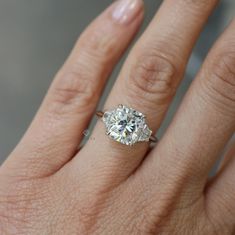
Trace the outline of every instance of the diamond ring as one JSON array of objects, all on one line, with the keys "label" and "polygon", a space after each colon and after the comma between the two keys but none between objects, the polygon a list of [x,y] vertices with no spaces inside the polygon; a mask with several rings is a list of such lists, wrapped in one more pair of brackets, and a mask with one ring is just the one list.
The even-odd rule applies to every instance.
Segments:
[{"label": "diamond ring", "polygon": [[106,128],[106,133],[109,137],[118,142],[125,145],[132,145],[138,142],[152,142],[156,143],[158,139],[154,136],[152,136],[152,132],[146,123],[146,119],[145,115],[131,108],[127,107],[123,105],[119,105],[116,109],[109,111],[104,112],[100,111],[96,112],[97,116],[102,118]]}]

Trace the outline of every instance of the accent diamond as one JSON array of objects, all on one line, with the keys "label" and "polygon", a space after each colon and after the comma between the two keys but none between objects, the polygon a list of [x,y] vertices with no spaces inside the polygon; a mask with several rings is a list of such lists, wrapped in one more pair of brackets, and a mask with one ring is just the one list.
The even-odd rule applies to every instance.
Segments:
[{"label": "accent diamond", "polygon": [[131,108],[129,108],[123,105],[119,105],[118,108],[114,109],[115,110],[105,112],[102,119],[106,127],[106,132],[110,137],[116,141],[126,145],[132,145],[138,142],[142,142],[144,141],[148,142],[150,137],[151,137],[152,132],[148,127],[145,121],[145,116],[141,113]]}]

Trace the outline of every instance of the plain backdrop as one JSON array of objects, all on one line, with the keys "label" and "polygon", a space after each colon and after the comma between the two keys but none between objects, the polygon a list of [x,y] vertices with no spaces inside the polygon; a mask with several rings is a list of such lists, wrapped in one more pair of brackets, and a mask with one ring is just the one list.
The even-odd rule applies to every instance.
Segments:
[{"label": "plain backdrop", "polygon": [[[0,0],[0,163],[5,159],[20,139],[30,123],[44,96],[56,72],[63,63],[73,46],[78,36],[90,21],[96,16],[108,5],[113,1],[109,0],[4,0]],[[171,119],[186,90],[200,66],[205,56],[212,44],[218,36],[224,29],[235,13],[235,0],[223,0],[217,8],[214,14],[210,17],[209,21],[196,46],[186,72],[185,78],[163,126],[159,133],[160,136]],[[146,17],[142,28],[142,32],[162,2],[158,0],[145,0],[146,8]],[[111,77],[104,95],[102,98],[102,102],[115,81],[119,68],[123,61],[122,60]]]}]

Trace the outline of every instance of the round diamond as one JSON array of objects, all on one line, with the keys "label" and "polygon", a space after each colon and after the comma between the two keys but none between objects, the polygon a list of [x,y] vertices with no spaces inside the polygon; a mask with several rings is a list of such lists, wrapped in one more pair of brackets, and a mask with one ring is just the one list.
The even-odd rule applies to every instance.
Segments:
[{"label": "round diamond", "polygon": [[106,129],[106,133],[113,139],[123,144],[128,145],[132,145],[137,142],[142,141],[149,141],[149,139],[152,133],[150,129],[148,127],[145,122],[145,116],[141,113],[133,109],[127,107],[123,105],[119,105],[117,109],[110,111],[104,113],[103,118],[103,122],[105,123]]}]

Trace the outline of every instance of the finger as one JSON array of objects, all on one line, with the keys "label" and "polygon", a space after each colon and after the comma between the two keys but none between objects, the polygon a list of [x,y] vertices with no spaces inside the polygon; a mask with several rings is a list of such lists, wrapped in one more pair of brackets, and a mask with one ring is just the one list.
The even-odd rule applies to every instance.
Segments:
[{"label": "finger", "polygon": [[229,142],[223,152],[223,154],[221,158],[222,158],[220,164],[219,162],[218,170],[216,171],[220,172],[218,171],[223,170],[223,168],[227,165],[230,160],[230,159],[233,155],[233,151],[234,147],[233,147],[235,144],[235,134],[234,136]]},{"label": "finger", "polygon": [[[49,174],[57,170],[74,155],[83,136],[83,132],[86,128],[89,122],[108,76],[124,51],[137,30],[143,17],[143,4],[141,0],[132,0],[127,1],[120,1],[125,4],[120,7],[120,2],[116,2],[92,23],[81,36],[69,58],[57,75],[36,117],[31,126],[10,160],[13,161],[17,160],[23,163],[29,163],[34,166],[33,174]],[[16,159],[15,155],[20,156],[20,159]],[[122,11],[125,7],[126,11]]]},{"label": "finger", "polygon": [[[235,206],[234,202],[235,198],[235,183],[234,179],[235,163],[235,144],[234,140],[224,158],[223,162],[219,171],[217,174],[209,183],[206,191],[207,193],[206,195],[208,203],[208,210],[211,216],[217,216],[217,221],[222,221],[222,222],[226,221],[229,226],[234,229]],[[214,213],[218,211],[221,213]]]},{"label": "finger", "polygon": [[[147,116],[147,121],[149,126],[154,132],[158,129],[167,110],[178,85],[183,75],[185,67],[194,44],[203,26],[217,1],[201,1],[165,0],[160,9],[146,31],[137,43],[130,54],[110,95],[105,105],[105,110],[113,109],[119,104],[123,104],[133,108],[143,113]],[[148,148],[148,144],[144,143],[137,144],[131,147],[122,145],[112,140],[105,135],[104,123],[98,122],[91,139],[82,151],[83,157],[79,156],[76,160],[75,168],[85,160],[91,163],[90,166],[97,166],[93,174],[97,174],[97,169],[111,169],[106,173],[111,175],[117,180],[121,180],[129,175],[141,162]],[[107,177],[103,172],[102,176]]]},{"label": "finger", "polygon": [[[216,160],[235,130],[235,46],[234,42],[235,34],[235,20],[214,47],[209,54],[197,78],[193,83],[186,96],[170,127],[158,145],[156,149],[152,152],[152,156],[148,158],[143,167],[142,171],[155,172],[165,179],[165,185],[170,185],[179,190],[183,190],[191,194],[190,200],[194,199],[203,193],[206,182],[210,171]],[[167,182],[169,180],[178,182]],[[154,181],[157,181],[156,174]],[[150,178],[155,176],[148,175]],[[146,179],[148,182],[152,179]]]}]

